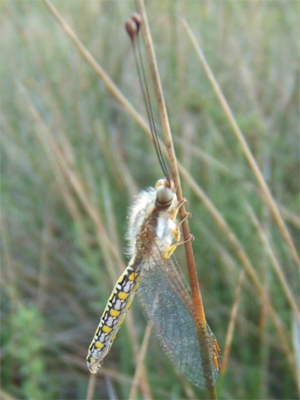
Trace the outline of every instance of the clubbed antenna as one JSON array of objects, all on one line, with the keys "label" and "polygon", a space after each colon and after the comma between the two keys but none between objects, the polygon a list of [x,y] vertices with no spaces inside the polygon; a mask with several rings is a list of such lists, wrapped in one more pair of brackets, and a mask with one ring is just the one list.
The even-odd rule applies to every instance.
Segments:
[{"label": "clubbed antenna", "polygon": [[153,113],[150,96],[148,85],[146,77],[145,70],[142,58],[141,46],[139,38],[139,33],[141,21],[141,17],[138,13],[134,13],[130,19],[126,21],[125,28],[131,40],[139,80],[143,98],[146,110],[149,123],[150,129],[152,135],[155,148],[158,159],[163,172],[170,183],[170,174],[165,160],[163,156],[158,137]]}]

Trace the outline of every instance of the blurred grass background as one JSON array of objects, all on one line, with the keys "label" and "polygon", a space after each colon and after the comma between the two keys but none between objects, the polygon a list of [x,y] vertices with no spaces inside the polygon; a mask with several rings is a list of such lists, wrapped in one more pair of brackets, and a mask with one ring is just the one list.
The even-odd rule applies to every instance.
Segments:
[{"label": "blurred grass background", "polygon": [[[127,261],[124,254],[127,210],[137,192],[155,183],[161,174],[153,147],[134,120],[108,91],[41,1],[1,1],[1,8],[1,319],[1,397],[9,399],[42,399],[127,398],[135,371],[137,347],[142,342],[146,323],[136,302],[104,363],[91,394],[87,394],[89,375],[85,362],[87,349],[114,283]],[[245,1],[207,2],[160,1],[146,3],[178,158],[216,206],[244,248],[279,317],[298,370],[292,371],[262,297],[246,274],[242,283],[240,296],[236,297],[242,265],[237,253],[203,205],[184,181],[184,192],[192,216],[190,223],[201,288],[208,320],[223,350],[230,320],[235,328],[227,368],[218,389],[219,397],[231,399],[298,399],[294,377],[299,371],[299,325],[276,275],[260,235],[264,233],[281,268],[292,296],[299,301],[299,274],[288,249],[271,215],[225,115],[218,102],[180,20],[184,16],[195,34],[248,142],[280,209],[295,243],[299,241],[299,1]],[[124,22],[135,10],[135,3],[130,1],[54,1],[55,6],[85,46],[137,110],[144,115],[130,42],[124,31]],[[179,377],[153,337],[150,341],[145,361],[145,379],[156,399],[204,398],[205,394]],[[249,206],[260,222],[260,233],[251,218]],[[178,257],[184,269],[184,254],[178,249]],[[238,308],[237,317],[232,316],[234,303]]]}]

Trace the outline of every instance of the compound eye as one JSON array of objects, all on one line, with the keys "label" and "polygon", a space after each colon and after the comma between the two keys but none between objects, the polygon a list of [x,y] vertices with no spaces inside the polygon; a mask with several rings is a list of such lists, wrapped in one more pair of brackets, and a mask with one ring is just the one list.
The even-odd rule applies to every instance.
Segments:
[{"label": "compound eye", "polygon": [[172,201],[174,196],[174,192],[169,188],[164,186],[160,186],[157,188],[157,192],[156,203],[158,206],[166,207],[170,205]]}]

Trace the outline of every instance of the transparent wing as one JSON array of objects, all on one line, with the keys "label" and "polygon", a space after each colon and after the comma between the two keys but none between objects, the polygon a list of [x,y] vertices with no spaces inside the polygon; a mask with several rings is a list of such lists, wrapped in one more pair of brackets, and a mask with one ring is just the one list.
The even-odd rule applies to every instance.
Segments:
[{"label": "transparent wing", "polygon": [[[207,334],[202,323],[195,313],[190,294],[190,289],[182,273],[174,256],[169,259],[153,259],[142,272],[142,277],[138,292],[138,297],[144,313],[151,324],[163,350],[175,365],[191,383],[202,389],[214,387],[216,384],[219,376],[220,362],[220,350],[216,339],[212,331],[207,324]],[[209,342],[211,360],[205,358],[203,347],[206,339]],[[209,371],[212,370],[212,374],[204,375],[207,368],[203,365],[207,363]],[[196,323],[200,329],[196,330]]]}]

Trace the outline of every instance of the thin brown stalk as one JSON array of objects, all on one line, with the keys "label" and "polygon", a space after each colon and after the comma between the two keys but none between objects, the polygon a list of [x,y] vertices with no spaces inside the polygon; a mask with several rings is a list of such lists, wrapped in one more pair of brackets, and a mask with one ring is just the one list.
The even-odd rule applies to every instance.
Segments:
[{"label": "thin brown stalk", "polygon": [[151,326],[152,325],[148,324],[144,334],[143,342],[138,355],[137,360],[135,373],[132,384],[129,397],[130,400],[134,400],[136,396],[142,369],[143,369],[144,361],[148,348],[149,342],[151,335]]},{"label": "thin brown stalk", "polygon": [[[164,98],[161,83],[152,39],[145,8],[143,0],[137,0],[137,7],[141,17],[146,49],[155,90],[160,116],[168,158],[170,168],[176,189],[176,192],[179,202],[183,201],[183,196],[179,174],[174,146],[168,117]],[[205,330],[206,330],[206,319],[199,284],[192,246],[190,239],[190,232],[187,218],[182,225],[183,238],[186,241],[185,246],[188,270],[191,286],[192,298],[196,313],[199,317]],[[216,390],[212,386],[211,380],[212,374],[212,367],[210,362],[202,364],[205,371],[204,375],[207,377],[207,387],[212,388],[207,390],[208,397],[211,399],[216,399]],[[203,345],[204,359],[211,360],[208,341],[205,340]],[[181,219],[185,218],[186,212],[184,204],[179,211]]]},{"label": "thin brown stalk", "polygon": [[266,252],[271,262],[271,264],[275,272],[279,282],[281,286],[286,299],[294,313],[296,319],[300,327],[300,316],[298,308],[296,302],[283,273],[282,268],[277,260],[267,236],[260,224],[257,217],[254,212],[251,206],[247,203],[247,208],[251,218],[256,228],[260,238],[264,246]]},{"label": "thin brown stalk", "polygon": [[226,372],[228,363],[233,336],[235,326],[238,313],[239,303],[240,305],[240,298],[241,290],[244,280],[245,276],[245,272],[244,270],[240,272],[238,285],[235,294],[235,298],[231,312],[230,317],[229,323],[226,336],[222,361],[221,372],[223,374]]},{"label": "thin brown stalk", "polygon": [[93,400],[95,391],[96,381],[96,375],[94,374],[90,374],[88,384],[86,398],[86,400]]},{"label": "thin brown stalk", "polygon": [[239,127],[233,114],[216,79],[213,74],[198,43],[187,22],[183,19],[183,25],[195,49],[207,76],[220,103],[222,108],[225,113],[230,124],[239,142],[247,160],[261,189],[264,194],[266,203],[271,211],[276,222],[290,250],[291,255],[300,270],[300,260],[294,244],[273,197],[267,184],[254,157],[242,132]]}]

